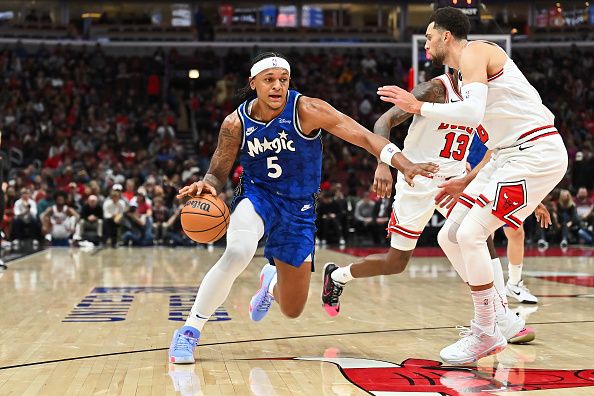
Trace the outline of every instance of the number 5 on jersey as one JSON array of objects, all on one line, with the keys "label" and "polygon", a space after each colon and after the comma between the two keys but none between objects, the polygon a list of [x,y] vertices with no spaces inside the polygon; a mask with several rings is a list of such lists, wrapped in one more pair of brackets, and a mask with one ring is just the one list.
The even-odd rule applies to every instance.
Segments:
[{"label": "number 5 on jersey", "polygon": [[271,157],[267,157],[267,168],[269,169],[268,176],[272,178],[279,178],[282,174],[282,170],[281,166],[274,162],[278,160],[278,156],[273,156]]}]

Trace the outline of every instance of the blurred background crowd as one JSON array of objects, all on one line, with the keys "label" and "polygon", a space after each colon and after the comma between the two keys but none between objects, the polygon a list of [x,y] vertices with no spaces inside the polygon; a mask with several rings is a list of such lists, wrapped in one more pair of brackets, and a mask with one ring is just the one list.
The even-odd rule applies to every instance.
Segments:
[{"label": "blurred background crowd", "polygon": [[[175,197],[178,188],[203,178],[215,147],[220,123],[242,101],[235,93],[246,84],[250,59],[259,49],[218,51],[205,48],[183,56],[175,50],[158,49],[148,56],[109,54],[99,45],[85,47],[41,46],[32,51],[19,43],[3,46],[0,52],[0,119],[6,211],[1,225],[5,247],[18,248],[22,243],[62,245],[190,245],[179,224],[180,202]],[[556,116],[556,124],[568,147],[570,171],[545,202],[552,214],[553,226],[544,232],[531,221],[526,223],[527,241],[544,247],[551,243],[565,245],[575,243],[592,244],[594,168],[593,142],[594,132],[594,51],[590,48],[569,47],[563,50],[533,49],[514,52],[512,56]],[[372,130],[376,119],[389,108],[376,97],[376,87],[387,83],[408,87],[411,58],[380,49],[295,49],[283,52],[292,62],[292,81],[304,95],[320,97]],[[321,244],[386,244],[385,231],[392,203],[369,192],[377,160],[364,151],[325,134],[323,177],[318,206],[318,238]],[[229,203],[242,171],[236,163],[222,197]],[[402,148],[408,122],[393,129],[392,140]],[[187,79],[188,66],[201,70],[200,80]],[[435,238],[426,238],[427,243],[435,243]]]}]

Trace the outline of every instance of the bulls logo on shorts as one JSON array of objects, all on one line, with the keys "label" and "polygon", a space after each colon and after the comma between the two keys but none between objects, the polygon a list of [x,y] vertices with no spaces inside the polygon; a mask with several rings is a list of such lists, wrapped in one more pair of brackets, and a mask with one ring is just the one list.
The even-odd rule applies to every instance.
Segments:
[{"label": "bulls logo on shorts", "polygon": [[519,181],[498,183],[493,206],[493,213],[510,226],[515,229],[521,226],[522,221],[512,215],[527,206],[526,184],[525,180]]}]

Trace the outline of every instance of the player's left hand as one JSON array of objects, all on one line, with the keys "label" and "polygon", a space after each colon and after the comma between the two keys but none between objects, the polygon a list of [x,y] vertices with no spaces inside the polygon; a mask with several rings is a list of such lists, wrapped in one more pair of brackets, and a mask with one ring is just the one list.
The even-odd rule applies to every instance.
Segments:
[{"label": "player's left hand", "polygon": [[416,99],[413,94],[399,87],[395,86],[383,86],[378,88],[377,93],[382,101],[388,102],[393,104],[397,106],[408,113],[415,114],[420,114],[421,110],[422,102]]},{"label": "player's left hand", "polygon": [[419,175],[427,177],[432,177],[433,174],[437,172],[439,168],[437,164],[433,163],[414,163],[410,162],[406,164],[402,164],[400,171],[403,175],[407,183],[412,187],[414,187],[414,182],[413,180],[416,175]]},{"label": "player's left hand", "polygon": [[374,192],[381,198],[386,198],[391,196],[392,189],[393,183],[393,178],[390,169],[388,165],[384,163],[379,163],[376,169],[374,179],[372,190]]},{"label": "player's left hand", "polygon": [[551,217],[549,212],[545,205],[544,206],[541,202],[537,207],[534,212],[536,218],[542,228],[548,228],[552,223]]},{"label": "player's left hand", "polygon": [[435,198],[436,205],[438,205],[442,208],[446,208],[448,209],[454,206],[459,197],[464,190],[466,188],[467,184],[463,178],[449,179],[437,187],[441,189],[438,193]]}]

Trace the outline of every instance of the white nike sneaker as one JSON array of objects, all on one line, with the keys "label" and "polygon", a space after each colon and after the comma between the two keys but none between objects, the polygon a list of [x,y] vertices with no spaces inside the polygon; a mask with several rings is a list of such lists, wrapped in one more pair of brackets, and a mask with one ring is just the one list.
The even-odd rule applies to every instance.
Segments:
[{"label": "white nike sneaker", "polygon": [[516,285],[513,284],[508,281],[506,284],[506,295],[515,299],[520,303],[529,304],[538,304],[538,298],[532,294],[528,288],[524,285],[523,280],[519,280],[521,281]]},{"label": "white nike sneaker", "polygon": [[486,333],[472,320],[470,329],[462,327],[460,333],[461,338],[453,344],[446,347],[440,351],[440,356],[443,361],[450,364],[467,364],[475,362],[484,357],[500,352],[507,346],[507,342],[498,326],[495,326],[494,334],[490,335]]},{"label": "white nike sneaker", "polygon": [[496,316],[496,320],[497,326],[507,341],[513,344],[532,342],[535,338],[535,333],[534,329],[525,326],[525,320],[521,318],[518,314],[508,309],[507,309],[505,314]]}]

